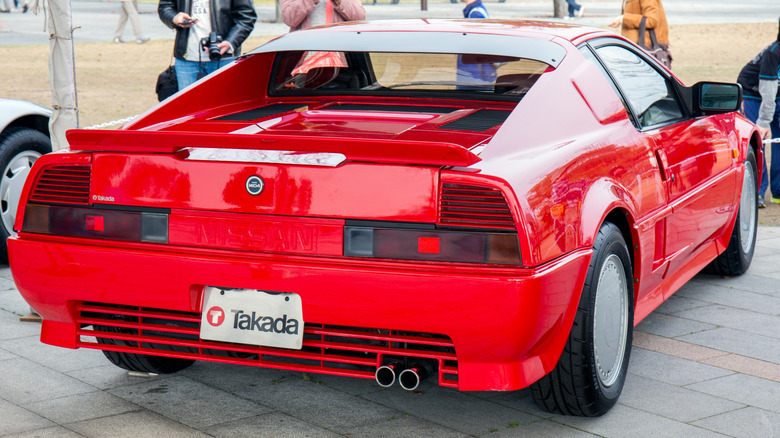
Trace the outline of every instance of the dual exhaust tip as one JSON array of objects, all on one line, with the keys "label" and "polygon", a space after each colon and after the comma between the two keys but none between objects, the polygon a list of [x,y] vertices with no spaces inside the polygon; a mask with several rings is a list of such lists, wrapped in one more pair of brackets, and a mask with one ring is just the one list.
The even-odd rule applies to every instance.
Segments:
[{"label": "dual exhaust tip", "polygon": [[389,387],[393,385],[397,379],[401,387],[408,391],[412,391],[416,389],[422,381],[430,375],[429,367],[421,363],[411,364],[408,368],[404,368],[403,362],[390,362],[378,368],[375,373],[376,382],[383,387]]}]

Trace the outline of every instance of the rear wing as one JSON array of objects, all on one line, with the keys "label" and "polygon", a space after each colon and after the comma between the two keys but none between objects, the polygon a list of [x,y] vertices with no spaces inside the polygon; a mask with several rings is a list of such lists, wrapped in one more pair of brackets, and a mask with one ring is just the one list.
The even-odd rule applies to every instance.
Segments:
[{"label": "rear wing", "polygon": [[384,139],[371,139],[340,137],[321,137],[256,133],[257,134],[237,134],[111,130],[69,130],[66,134],[71,151],[100,152],[155,153],[171,154],[189,147],[223,149],[235,149],[339,153],[344,155],[350,161],[447,166],[468,166],[482,160],[467,148],[453,143],[421,141],[407,141]]}]

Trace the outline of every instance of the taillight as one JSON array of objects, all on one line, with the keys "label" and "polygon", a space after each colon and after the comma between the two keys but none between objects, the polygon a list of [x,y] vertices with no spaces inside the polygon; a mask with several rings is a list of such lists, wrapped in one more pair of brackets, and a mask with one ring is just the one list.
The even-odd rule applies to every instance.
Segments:
[{"label": "taillight", "polygon": [[486,181],[485,185],[471,184],[472,178],[464,181],[442,183],[439,196],[439,211],[437,224],[384,223],[362,223],[358,221],[348,221],[344,229],[344,256],[429,261],[522,265],[521,256],[515,222],[510,208],[502,191]]},{"label": "taillight", "polygon": [[132,211],[53,205],[27,204],[22,228],[24,232],[56,235],[112,239],[132,241],[168,243],[168,216],[167,211]]},{"label": "taillight", "polygon": [[476,231],[459,231],[432,229],[428,230],[420,229],[350,226],[345,227],[344,256],[413,260],[500,264],[521,264],[517,237],[516,233],[507,233]]}]

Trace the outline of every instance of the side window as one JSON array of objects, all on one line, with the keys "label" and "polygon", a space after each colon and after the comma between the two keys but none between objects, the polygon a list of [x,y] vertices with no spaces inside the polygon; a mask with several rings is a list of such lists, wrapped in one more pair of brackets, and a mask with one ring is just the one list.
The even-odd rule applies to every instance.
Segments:
[{"label": "side window", "polygon": [[671,86],[665,78],[649,64],[634,53],[622,47],[616,46],[604,46],[596,49],[597,54],[611,74],[620,89],[641,126],[645,127],[668,122],[683,117],[681,107],[674,94]]}]

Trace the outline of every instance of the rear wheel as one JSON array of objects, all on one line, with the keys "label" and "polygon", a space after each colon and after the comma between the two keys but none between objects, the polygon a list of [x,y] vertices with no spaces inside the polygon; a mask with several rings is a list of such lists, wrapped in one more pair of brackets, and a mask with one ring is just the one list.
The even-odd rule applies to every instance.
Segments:
[{"label": "rear wheel", "polygon": [[530,387],[536,404],[545,410],[562,414],[582,416],[598,416],[604,414],[616,403],[625,382],[631,347],[633,324],[633,289],[630,257],[626,243],[618,227],[610,223],[604,223],[595,240],[593,254],[569,339],[555,369]]},{"label": "rear wheel", "polygon": [[13,227],[22,190],[33,163],[41,156],[51,151],[50,139],[44,134],[32,128],[18,127],[10,127],[0,134],[0,169],[4,170],[0,178],[0,217],[2,221],[2,227],[0,227],[0,262],[8,262],[6,239],[14,233]]},{"label": "rear wheel", "polygon": [[[177,372],[188,367],[194,363],[194,360],[122,352],[103,350],[104,355],[115,365],[126,370],[159,374],[168,374]],[[102,344],[110,345],[127,346],[136,345],[136,342],[124,340],[98,337],[97,341]],[[106,326],[96,326],[95,330],[114,333],[137,334],[135,330],[126,328]]]},{"label": "rear wheel", "polygon": [[749,148],[745,161],[745,169],[743,175],[742,190],[738,214],[727,249],[721,254],[707,267],[707,271],[721,276],[736,276],[744,274],[751,264],[754,252],[757,232],[758,202],[758,186],[756,158],[753,150]]}]

